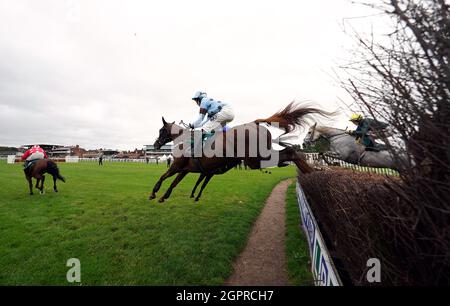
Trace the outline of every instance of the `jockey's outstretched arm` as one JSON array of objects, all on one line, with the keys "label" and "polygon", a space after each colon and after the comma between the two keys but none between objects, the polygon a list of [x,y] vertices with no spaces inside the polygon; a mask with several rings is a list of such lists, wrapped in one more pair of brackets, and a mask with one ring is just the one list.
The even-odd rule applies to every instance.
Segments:
[{"label": "jockey's outstretched arm", "polygon": [[206,115],[206,109],[200,109],[200,112],[198,118],[190,125],[194,128],[197,128],[203,125],[208,119]]},{"label": "jockey's outstretched arm", "polygon": [[364,134],[359,130],[354,130],[353,132],[352,130],[352,135],[358,137],[360,137]]},{"label": "jockey's outstretched arm", "polygon": [[205,117],[206,117],[205,114],[199,114],[198,118],[193,122],[190,125],[191,127],[196,128],[200,127],[203,122]]},{"label": "jockey's outstretched arm", "polygon": [[31,153],[30,150],[27,150],[22,156],[21,158],[22,160],[26,160],[27,157],[28,159],[28,155],[29,157]]},{"label": "jockey's outstretched arm", "polygon": [[206,114],[203,120],[200,124],[200,127],[204,125],[205,125],[205,123],[209,120],[209,116],[207,115]]}]

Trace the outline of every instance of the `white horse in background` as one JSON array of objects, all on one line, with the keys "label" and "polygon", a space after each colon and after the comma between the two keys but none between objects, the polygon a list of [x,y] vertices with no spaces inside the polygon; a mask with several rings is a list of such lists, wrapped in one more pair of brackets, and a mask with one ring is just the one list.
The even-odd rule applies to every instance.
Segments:
[{"label": "white horse in background", "polygon": [[366,151],[364,146],[356,142],[355,137],[348,134],[345,130],[323,126],[316,125],[311,126],[305,138],[305,143],[311,143],[315,142],[321,138],[326,140],[329,144],[330,151],[338,155],[338,158],[346,162],[362,166],[381,168],[388,168],[396,170],[399,170],[400,165],[406,165],[407,160],[406,155],[401,157],[400,161],[396,160],[387,150],[377,151]]}]

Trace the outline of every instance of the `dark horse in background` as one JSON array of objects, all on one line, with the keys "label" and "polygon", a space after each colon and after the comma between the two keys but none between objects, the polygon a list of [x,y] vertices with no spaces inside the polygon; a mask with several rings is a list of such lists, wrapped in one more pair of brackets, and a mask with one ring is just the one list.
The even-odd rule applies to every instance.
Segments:
[{"label": "dark horse in background", "polygon": [[[213,137],[213,146],[226,147],[227,141],[226,135],[232,134],[234,138],[234,154],[240,149],[236,147],[238,134],[245,134],[245,155],[232,157],[177,157],[167,172],[162,175],[154,187],[149,199],[154,199],[164,180],[176,174],[178,174],[166,192],[158,201],[162,202],[169,197],[172,191],[183,178],[189,173],[202,173],[197,182],[191,195],[193,197],[196,188],[201,181],[205,179],[200,192],[196,199],[198,201],[204,189],[214,174],[224,173],[236,166],[243,160],[251,169],[261,169],[261,165],[262,161],[270,160],[270,157],[262,156],[258,150],[256,156],[249,155],[251,140],[249,130],[253,131],[257,138],[261,135],[266,138],[267,144],[266,148],[270,149],[272,154],[278,154],[278,164],[274,165],[280,167],[287,166],[286,162],[290,161],[294,162],[302,173],[308,173],[313,171],[300,154],[293,149],[290,145],[279,142],[285,148],[279,152],[272,149],[272,137],[270,131],[262,123],[277,123],[278,127],[284,130],[284,135],[290,133],[297,127],[305,123],[304,117],[311,114],[318,114],[324,116],[331,114],[315,108],[303,107],[299,107],[292,102],[284,109],[265,119],[259,119],[247,124],[237,126],[225,132],[216,133]],[[158,139],[153,143],[156,149],[173,140],[175,144],[185,130],[174,123],[168,123],[163,119],[163,126],[160,130]]]},{"label": "dark horse in background", "polygon": [[47,159],[41,159],[43,160],[38,160],[24,170],[26,178],[29,183],[30,195],[33,195],[32,177],[36,179],[36,183],[35,187],[39,190],[42,195],[44,192],[45,173],[52,175],[54,184],[53,188],[55,192],[59,192],[58,191],[56,184],[57,179],[61,180],[61,181],[65,182],[65,177],[61,176],[58,168],[55,162]]}]

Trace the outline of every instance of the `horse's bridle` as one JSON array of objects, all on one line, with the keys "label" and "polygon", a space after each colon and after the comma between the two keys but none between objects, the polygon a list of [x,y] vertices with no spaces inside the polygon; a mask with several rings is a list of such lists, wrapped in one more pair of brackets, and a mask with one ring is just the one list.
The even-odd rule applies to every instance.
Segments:
[{"label": "horse's bridle", "polygon": [[333,135],[327,136],[323,136],[325,135],[321,134],[321,137],[325,138],[329,140],[332,138],[339,136],[342,136],[348,134],[345,132],[341,132],[343,133],[338,133]]},{"label": "horse's bridle", "polygon": [[186,128],[189,128],[191,126],[188,124],[184,123],[184,121],[182,120],[178,123],[181,125]]}]

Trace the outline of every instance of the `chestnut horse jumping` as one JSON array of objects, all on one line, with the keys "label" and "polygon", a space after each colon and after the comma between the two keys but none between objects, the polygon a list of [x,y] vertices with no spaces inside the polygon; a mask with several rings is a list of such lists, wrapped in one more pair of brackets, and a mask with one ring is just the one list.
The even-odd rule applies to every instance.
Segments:
[{"label": "chestnut horse jumping", "polygon": [[30,195],[33,195],[32,184],[32,178],[37,179],[35,187],[40,190],[40,194],[44,194],[44,184],[45,178],[44,174],[47,173],[53,176],[53,180],[54,184],[53,188],[55,192],[59,192],[58,191],[56,184],[57,179],[61,180],[61,181],[65,182],[65,177],[61,176],[58,168],[55,162],[47,159],[41,159],[43,160],[38,160],[33,164],[24,170],[26,178],[29,184]]},{"label": "chestnut horse jumping", "polygon": [[[258,119],[253,122],[235,127],[225,132],[216,133],[213,137],[214,146],[221,148],[225,148],[227,144],[227,140],[226,135],[232,133],[234,140],[234,144],[236,144],[237,135],[244,133],[245,137],[244,148],[240,148],[234,147],[235,154],[238,150],[244,150],[245,156],[223,157],[206,157],[204,156],[196,158],[183,156],[175,158],[173,163],[166,173],[162,175],[154,187],[149,199],[154,199],[164,180],[176,174],[178,174],[166,192],[158,201],[163,203],[170,195],[172,191],[183,178],[189,173],[202,173],[196,185],[197,186],[205,177],[206,179],[196,200],[198,200],[203,190],[213,175],[225,173],[243,160],[252,169],[260,169],[263,161],[268,161],[270,157],[262,156],[258,150],[256,156],[248,154],[251,149],[249,144],[261,135],[266,138],[267,144],[267,148],[271,150],[272,138],[270,131],[260,123],[274,123],[285,132],[283,135],[292,132],[296,127],[305,123],[305,116],[313,114],[318,114],[324,116],[332,114],[315,108],[303,107],[299,107],[291,102],[286,108],[265,119]],[[308,173],[313,171],[300,154],[287,144],[280,143],[285,148],[280,151],[270,151],[278,155],[278,164],[274,165],[280,167],[285,166],[287,161],[293,161],[302,173]],[[167,143],[172,141],[176,142],[182,135],[185,130],[174,122],[170,123],[166,122],[163,117],[163,126],[160,130],[158,139],[154,143],[155,148],[158,149]],[[253,138],[250,135],[249,130],[254,131]]]}]

